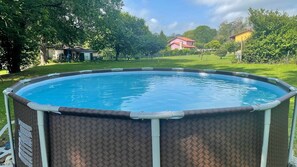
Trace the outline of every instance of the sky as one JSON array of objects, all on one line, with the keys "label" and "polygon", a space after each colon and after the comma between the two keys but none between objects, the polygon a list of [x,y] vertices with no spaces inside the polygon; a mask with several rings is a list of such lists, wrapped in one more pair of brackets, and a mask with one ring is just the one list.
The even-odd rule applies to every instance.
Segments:
[{"label": "sky", "polygon": [[124,5],[123,10],[133,15],[144,19],[152,32],[159,33],[162,29],[166,35],[177,34],[183,34],[185,31],[193,29],[200,25],[206,25],[212,28],[218,29],[219,25],[224,21],[232,21],[237,18],[242,17],[248,17],[248,8],[253,8],[257,9],[262,8],[272,10],[277,10],[288,13],[290,15],[297,15],[297,0],[124,0]]}]

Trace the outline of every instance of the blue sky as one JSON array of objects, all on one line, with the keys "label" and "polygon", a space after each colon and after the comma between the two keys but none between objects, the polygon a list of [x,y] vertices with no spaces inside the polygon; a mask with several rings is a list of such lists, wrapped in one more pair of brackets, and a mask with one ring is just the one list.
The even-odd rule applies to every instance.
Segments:
[{"label": "blue sky", "polygon": [[151,31],[156,32],[160,32],[162,29],[167,35],[171,35],[173,33],[177,33],[181,34],[185,31],[192,29],[200,25],[207,25],[213,28],[218,28],[219,24],[224,21],[231,21],[239,17],[247,17],[248,13],[247,9],[250,7],[254,8],[277,9],[281,11],[285,11],[291,15],[297,15],[297,0],[124,0],[124,5],[123,10],[126,11],[135,16],[145,19],[146,23],[149,27]]}]

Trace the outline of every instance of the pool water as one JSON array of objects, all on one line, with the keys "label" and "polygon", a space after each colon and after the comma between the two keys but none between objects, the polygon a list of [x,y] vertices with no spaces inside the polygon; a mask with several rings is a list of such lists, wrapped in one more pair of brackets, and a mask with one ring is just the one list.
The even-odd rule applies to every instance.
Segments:
[{"label": "pool water", "polygon": [[17,94],[31,101],[42,104],[48,104],[58,106],[81,108],[130,111],[135,112],[142,111],[147,112],[174,111],[215,108],[245,106],[266,103],[274,100],[288,93],[280,88],[271,84],[246,78],[214,74],[183,72],[138,71],[136,72],[116,72],[104,73],[86,74],[52,79],[28,85],[17,92]]}]

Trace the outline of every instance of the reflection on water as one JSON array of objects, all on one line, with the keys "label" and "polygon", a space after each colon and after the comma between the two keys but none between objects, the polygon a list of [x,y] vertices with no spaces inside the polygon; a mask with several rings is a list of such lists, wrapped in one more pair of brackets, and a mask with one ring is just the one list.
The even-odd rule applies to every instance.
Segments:
[{"label": "reflection on water", "polygon": [[54,79],[35,84],[30,85],[20,90],[18,94],[32,101],[44,104],[48,104],[60,106],[112,110],[137,111],[147,111],[151,112],[160,111],[175,111],[196,109],[215,108],[250,105],[263,103],[271,101],[285,94],[286,92],[275,86],[258,81],[236,77],[202,73],[172,72],[165,72],[147,71],[145,72],[125,72],[94,74],[85,74],[85,75]]}]

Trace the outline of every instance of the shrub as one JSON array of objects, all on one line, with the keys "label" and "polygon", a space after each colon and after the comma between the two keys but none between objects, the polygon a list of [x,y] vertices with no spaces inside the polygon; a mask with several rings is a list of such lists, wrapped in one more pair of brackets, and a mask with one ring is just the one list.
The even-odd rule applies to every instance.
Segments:
[{"label": "shrub", "polygon": [[215,54],[221,58],[219,59],[221,59],[226,56],[227,52],[228,51],[224,48],[221,48],[217,50],[216,49]]},{"label": "shrub", "polygon": [[195,49],[183,49],[179,50],[175,49],[176,50],[164,49],[166,50],[162,50],[156,55],[161,56],[173,56],[184,55],[188,55],[197,54],[197,50]]}]

